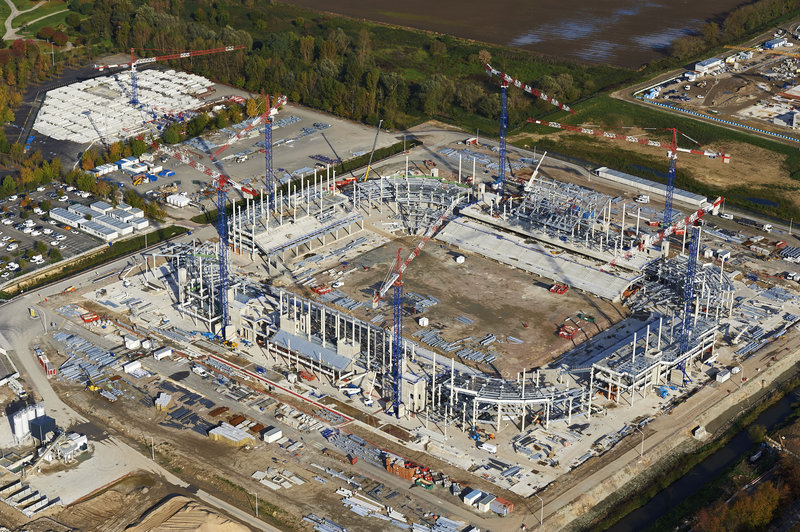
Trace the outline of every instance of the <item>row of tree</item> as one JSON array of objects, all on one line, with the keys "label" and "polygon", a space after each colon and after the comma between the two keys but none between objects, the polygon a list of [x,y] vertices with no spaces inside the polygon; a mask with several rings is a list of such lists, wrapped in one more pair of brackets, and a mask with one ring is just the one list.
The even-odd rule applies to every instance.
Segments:
[{"label": "row of tree", "polygon": [[800,7],[800,0],[757,0],[751,3],[744,4],[730,12],[721,23],[711,21],[704,25],[698,35],[690,35],[674,40],[671,49],[671,53],[681,59],[687,59],[698,55],[708,48],[740,41],[745,36],[761,29],[777,19],[797,12]]},{"label": "row of tree", "polygon": [[[355,120],[376,123],[380,116],[388,127],[406,126],[424,117],[453,117],[470,113],[496,120],[499,112],[498,82],[485,75],[481,64],[492,59],[492,52],[501,66],[530,81],[545,92],[567,102],[585,96],[609,84],[631,78],[632,72],[610,67],[574,65],[535,57],[526,52],[497,48],[491,52],[480,45],[444,36],[435,36],[322,15],[289,19],[295,8],[254,3],[250,0],[179,2],[135,2],[131,0],[72,1],[69,7],[90,13],[77,30],[95,43],[111,41],[118,50],[141,49],[202,49],[235,44],[245,45],[244,51],[198,57],[174,65],[255,92],[286,95],[292,100]],[[509,100],[512,118],[523,119],[552,109],[514,89]]]}]

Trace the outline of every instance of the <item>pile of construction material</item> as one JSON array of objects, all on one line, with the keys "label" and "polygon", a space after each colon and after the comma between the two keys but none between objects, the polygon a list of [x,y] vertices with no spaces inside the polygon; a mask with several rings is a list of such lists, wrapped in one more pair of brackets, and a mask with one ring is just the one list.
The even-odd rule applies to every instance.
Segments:
[{"label": "pile of construction material", "polygon": [[273,490],[277,490],[281,488],[287,489],[296,486],[302,485],[306,482],[289,470],[278,471],[277,469],[271,467],[264,471],[257,471],[253,473],[252,478],[269,488]]},{"label": "pile of construction material", "polygon": [[78,383],[87,386],[91,384],[97,385],[107,380],[105,374],[107,368],[117,365],[119,361],[118,357],[105,349],[99,347],[80,336],[62,332],[57,332],[52,335],[54,340],[65,345],[68,359],[59,368],[59,378],[65,381]]}]

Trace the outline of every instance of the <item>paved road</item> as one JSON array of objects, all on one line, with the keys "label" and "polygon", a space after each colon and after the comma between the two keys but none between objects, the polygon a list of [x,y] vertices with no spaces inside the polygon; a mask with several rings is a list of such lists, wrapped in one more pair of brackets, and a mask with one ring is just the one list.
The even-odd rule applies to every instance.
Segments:
[{"label": "paved road", "polygon": [[11,0],[4,0],[11,10],[11,13],[4,23],[5,27],[5,33],[2,40],[9,41],[15,40],[20,37],[16,34],[16,30],[12,26],[12,22],[15,17],[19,15],[36,9],[41,5],[45,3],[45,1],[40,1],[31,8],[24,10],[18,10]]}]

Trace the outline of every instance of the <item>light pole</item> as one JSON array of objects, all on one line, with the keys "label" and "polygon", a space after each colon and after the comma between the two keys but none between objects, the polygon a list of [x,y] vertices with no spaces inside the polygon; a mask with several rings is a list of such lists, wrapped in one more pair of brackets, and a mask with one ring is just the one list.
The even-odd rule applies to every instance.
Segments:
[{"label": "light pole", "polygon": [[155,461],[154,450],[154,439],[151,435],[150,440],[151,438],[151,452],[152,460]]},{"label": "light pole", "polygon": [[534,494],[540,501],[541,505],[540,516],[540,524],[539,526],[540,530],[543,525],[543,511],[544,505],[543,500],[538,494]]},{"label": "light pole", "polygon": [[644,436],[644,434],[642,430],[637,427],[635,427],[635,430],[639,431],[642,437],[641,439],[640,458],[640,462],[643,456]]},{"label": "light pole", "polygon": [[258,519],[259,515],[258,510],[258,496],[257,492],[256,492],[251,493],[255,496],[255,503],[256,501],[255,508],[255,515]]},{"label": "light pole", "polygon": [[740,389],[744,380],[743,369],[741,365],[739,364],[735,367],[738,367],[740,371],[741,375],[740,375],[738,383],[738,386]]}]

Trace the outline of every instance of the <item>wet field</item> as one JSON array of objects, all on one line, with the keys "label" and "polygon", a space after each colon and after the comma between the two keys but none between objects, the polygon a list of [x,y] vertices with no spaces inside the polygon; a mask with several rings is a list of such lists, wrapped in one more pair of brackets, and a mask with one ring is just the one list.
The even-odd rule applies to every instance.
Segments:
[{"label": "wet field", "polygon": [[637,68],[642,64],[662,57],[673,38],[697,32],[706,21],[720,18],[740,4],[742,0],[705,0],[701,2],[685,0],[596,0],[590,3],[583,0],[498,0],[491,2],[472,0],[406,0],[400,3],[393,0],[289,0],[289,3],[350,16],[444,33],[497,44],[519,47],[563,58]]}]

